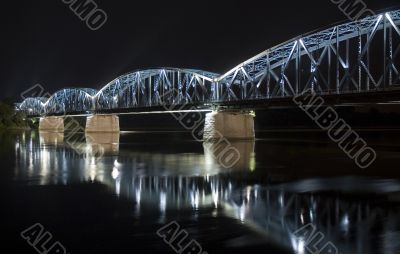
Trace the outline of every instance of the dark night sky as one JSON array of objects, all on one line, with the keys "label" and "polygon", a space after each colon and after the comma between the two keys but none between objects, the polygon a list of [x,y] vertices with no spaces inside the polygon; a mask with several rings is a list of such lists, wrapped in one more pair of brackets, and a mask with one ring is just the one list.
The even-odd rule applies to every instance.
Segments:
[{"label": "dark night sky", "polygon": [[[85,87],[100,88],[111,80],[124,73],[137,69],[163,66],[201,69],[222,73],[264,50],[300,34],[347,19],[344,15],[330,0],[304,0],[300,1],[286,0],[274,1],[268,0],[224,1],[220,0],[186,1],[178,1],[94,0],[109,16],[107,23],[99,31],[92,31],[60,0],[20,0],[2,2],[0,21],[1,26],[0,71],[1,92],[0,98],[10,97],[19,98],[20,93],[39,82],[52,93],[63,87]],[[368,7],[377,11],[398,5],[398,0],[366,0]]]}]

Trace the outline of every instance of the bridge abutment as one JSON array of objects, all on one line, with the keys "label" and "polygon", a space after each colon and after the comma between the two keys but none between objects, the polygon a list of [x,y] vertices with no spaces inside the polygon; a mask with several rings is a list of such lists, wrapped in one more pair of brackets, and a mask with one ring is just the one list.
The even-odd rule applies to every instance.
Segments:
[{"label": "bridge abutment", "polygon": [[86,127],[85,131],[86,133],[107,132],[120,132],[119,121],[119,117],[115,115],[91,115],[93,116],[88,116],[86,122]]},{"label": "bridge abutment", "polygon": [[232,139],[255,139],[254,120],[254,115],[252,112],[232,111],[224,111],[216,112],[217,111],[206,114],[205,124],[203,138],[207,141],[216,140],[220,140],[221,138]]},{"label": "bridge abutment", "polygon": [[40,118],[39,127],[39,131],[59,132],[64,132],[64,119],[63,117],[51,116],[49,117],[44,117]]}]

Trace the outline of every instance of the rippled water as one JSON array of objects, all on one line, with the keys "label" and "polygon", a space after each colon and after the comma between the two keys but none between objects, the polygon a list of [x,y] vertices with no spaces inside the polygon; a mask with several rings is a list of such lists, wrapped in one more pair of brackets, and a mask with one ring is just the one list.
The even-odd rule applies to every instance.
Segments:
[{"label": "rippled water", "polygon": [[[395,132],[385,135],[377,133],[363,133],[370,145],[377,150],[378,160],[371,168],[364,170],[358,168],[343,152],[321,133],[311,132],[259,132],[257,141],[239,141],[230,143],[240,153],[240,159],[233,167],[225,168],[218,159],[218,151],[222,148],[215,144],[207,145],[193,141],[188,134],[178,132],[158,133],[136,132],[125,132],[120,135],[104,134],[91,136],[88,142],[74,142],[74,148],[67,141],[71,140],[68,134],[28,132],[1,135],[2,169],[2,180],[5,227],[9,232],[9,240],[17,243],[22,252],[29,252],[31,247],[19,238],[19,232],[37,222],[44,224],[71,253],[175,253],[156,234],[157,229],[169,222],[176,221],[189,232],[191,238],[197,240],[208,253],[226,252],[233,253],[336,253],[400,253],[400,172],[399,167],[400,135]],[[85,141],[84,133],[72,139]]]}]

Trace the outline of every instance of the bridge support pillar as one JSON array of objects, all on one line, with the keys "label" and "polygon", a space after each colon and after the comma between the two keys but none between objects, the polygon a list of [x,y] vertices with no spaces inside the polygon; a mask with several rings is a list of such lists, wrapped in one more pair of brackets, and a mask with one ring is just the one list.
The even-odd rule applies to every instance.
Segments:
[{"label": "bridge support pillar", "polygon": [[206,115],[205,123],[204,132],[203,136],[204,140],[220,140],[221,138],[232,139],[255,139],[254,120],[254,114],[250,112],[232,111],[222,111],[220,112],[211,112]]},{"label": "bridge support pillar", "polygon": [[59,132],[64,132],[64,118],[62,117],[51,116],[49,117],[44,117],[40,118],[39,127],[39,131]]},{"label": "bridge support pillar", "polygon": [[91,115],[93,116],[88,116],[86,122],[86,130],[85,128],[86,133],[101,132],[120,132],[119,121],[119,117],[115,115]]}]

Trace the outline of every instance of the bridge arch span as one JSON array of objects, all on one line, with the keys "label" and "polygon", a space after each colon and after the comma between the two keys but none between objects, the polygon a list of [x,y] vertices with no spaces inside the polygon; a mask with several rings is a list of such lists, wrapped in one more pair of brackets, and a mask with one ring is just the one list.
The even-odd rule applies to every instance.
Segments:
[{"label": "bridge arch span", "polygon": [[180,104],[194,102],[203,102],[205,98],[209,98],[212,93],[212,80],[220,75],[213,73],[199,70],[170,68],[155,68],[157,69],[140,70],[123,75],[117,78],[109,83],[96,94],[96,105],[97,109],[102,110],[121,108],[134,108],[158,106],[165,104]]},{"label": "bridge arch span", "polygon": [[66,88],[56,92],[48,99],[44,105],[45,109],[45,113],[51,115],[64,114],[74,112],[85,112],[94,110],[94,97],[97,92],[97,90],[89,88]]},{"label": "bridge arch span", "polygon": [[45,104],[48,99],[49,98],[43,97],[32,97],[30,98],[26,98],[22,103],[18,105],[18,109],[22,112],[27,115],[40,115],[45,113]]},{"label": "bridge arch span", "polygon": [[355,21],[335,26],[305,35],[300,36],[267,50],[240,64],[215,80],[218,85],[218,101],[225,101],[278,98],[295,96],[308,90],[320,94],[339,94],[388,89],[399,82],[400,58],[399,54],[400,34],[400,9]]}]

